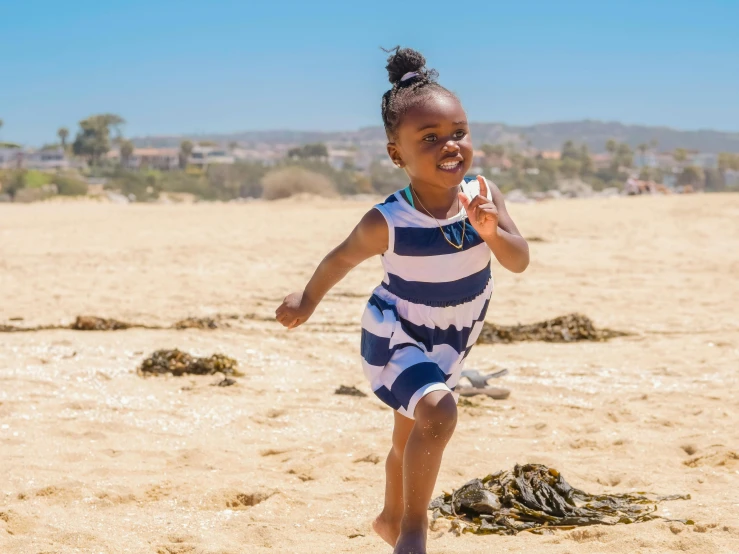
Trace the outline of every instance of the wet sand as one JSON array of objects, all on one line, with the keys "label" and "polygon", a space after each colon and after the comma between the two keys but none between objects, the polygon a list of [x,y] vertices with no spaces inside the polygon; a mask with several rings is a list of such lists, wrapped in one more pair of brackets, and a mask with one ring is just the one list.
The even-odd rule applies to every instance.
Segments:
[{"label": "wet sand", "polygon": [[[0,334],[0,550],[3,554],[54,553],[390,553],[369,526],[382,501],[385,454],[389,446],[392,413],[376,399],[333,395],[342,383],[369,392],[358,361],[359,319],[367,296],[382,277],[379,260],[372,260],[350,274],[326,299],[308,324],[288,333],[269,318],[284,295],[302,286],[322,256],[346,234],[370,204],[352,201],[295,199],[268,204],[165,206],[127,206],[83,203],[0,205],[0,325],[69,324],[79,313],[165,326],[190,315],[254,314],[224,330],[49,331]],[[462,412],[438,479],[437,492],[521,462],[542,462],[560,470],[571,484],[592,492],[690,493],[693,499],[662,504],[667,517],[695,519],[695,527],[658,521],[638,525],[589,528],[543,536],[456,536],[441,529],[430,532],[430,554],[529,553],[726,553],[739,551],[739,408],[737,401],[739,341],[739,195],[575,200],[509,206],[522,232],[545,240],[531,243],[532,265],[523,275],[511,275],[495,265],[496,290],[487,320],[501,324],[528,323],[577,311],[604,327],[635,333],[606,343],[477,345],[467,367],[511,370],[496,384],[513,390],[506,401],[475,398]],[[236,358],[245,374],[234,387],[214,387],[217,376],[142,379],[134,370],[155,349],[177,347],[199,356],[220,352]]]}]

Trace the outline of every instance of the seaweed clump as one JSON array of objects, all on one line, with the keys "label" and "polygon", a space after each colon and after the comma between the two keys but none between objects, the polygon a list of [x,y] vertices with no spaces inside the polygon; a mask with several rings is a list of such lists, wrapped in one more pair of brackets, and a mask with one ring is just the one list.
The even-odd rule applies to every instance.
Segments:
[{"label": "seaweed clump", "polygon": [[178,321],[172,325],[172,328],[180,330],[187,329],[216,329],[224,325],[215,319],[210,317],[191,317]]},{"label": "seaweed clump", "polygon": [[74,323],[69,326],[69,329],[83,331],[99,331],[122,330],[128,329],[136,325],[112,319],[101,318],[94,316],[77,316]]},{"label": "seaweed clump", "polygon": [[139,368],[139,373],[158,375],[170,373],[175,376],[181,376],[185,374],[208,375],[219,373],[237,376],[244,375],[237,370],[237,360],[221,354],[214,354],[209,357],[198,358],[177,349],[172,350],[158,350],[143,361]]},{"label": "seaweed clump", "polygon": [[[433,500],[430,506],[434,519],[442,517],[452,520],[453,527],[465,533],[512,535],[525,531],[541,534],[553,528],[570,529],[579,526],[629,524],[664,518],[655,514],[658,502],[666,500],[689,499],[690,495],[678,495],[658,497],[645,493],[629,494],[593,495],[570,486],[558,471],[539,464],[516,465],[512,471],[501,471],[480,479],[474,479],[450,494],[444,494]],[[692,520],[685,520],[685,524],[693,524]]]},{"label": "seaweed clump", "polygon": [[341,385],[336,389],[334,394],[339,395],[344,395],[360,397],[366,397],[367,394],[353,386],[349,386]]},{"label": "seaweed clump", "polygon": [[477,343],[507,343],[527,341],[562,342],[589,341],[605,341],[615,337],[625,336],[629,333],[607,329],[597,329],[589,317],[575,313],[528,325],[500,326],[485,322]]}]

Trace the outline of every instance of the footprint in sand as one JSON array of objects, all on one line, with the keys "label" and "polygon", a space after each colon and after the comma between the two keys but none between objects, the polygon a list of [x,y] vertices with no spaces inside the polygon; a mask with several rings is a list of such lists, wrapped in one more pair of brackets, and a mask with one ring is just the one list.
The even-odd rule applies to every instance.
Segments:
[{"label": "footprint in sand", "polygon": [[728,471],[733,471],[739,468],[739,454],[722,446],[717,445],[709,448],[705,454],[693,457],[683,462],[686,466],[693,468],[706,466],[725,469]]}]

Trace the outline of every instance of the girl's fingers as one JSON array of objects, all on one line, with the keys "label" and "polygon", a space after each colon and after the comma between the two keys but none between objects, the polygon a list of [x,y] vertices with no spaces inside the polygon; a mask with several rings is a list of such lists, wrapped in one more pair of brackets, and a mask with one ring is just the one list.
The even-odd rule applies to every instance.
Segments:
[{"label": "girl's fingers", "polygon": [[461,203],[465,210],[465,211],[469,211],[470,202],[465,193],[459,191],[458,196],[458,197]]},{"label": "girl's fingers", "polygon": [[484,197],[486,200],[488,196],[488,190],[486,180],[482,175],[478,175],[477,178],[479,185],[480,189],[480,196]]}]

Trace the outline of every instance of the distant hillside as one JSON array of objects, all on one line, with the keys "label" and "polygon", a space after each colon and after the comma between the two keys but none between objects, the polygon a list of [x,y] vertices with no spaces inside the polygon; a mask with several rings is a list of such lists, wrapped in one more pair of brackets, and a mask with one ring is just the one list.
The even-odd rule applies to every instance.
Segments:
[{"label": "distant hillside", "polygon": [[[587,120],[582,121],[546,123],[529,126],[513,126],[500,123],[471,123],[471,130],[476,147],[484,143],[495,143],[525,145],[528,141],[536,148],[546,150],[553,149],[558,150],[565,141],[572,140],[579,144],[586,143],[593,152],[603,152],[607,141],[612,138],[621,142],[626,142],[635,148],[640,144],[656,140],[660,151],[670,151],[678,147],[713,153],[724,152],[739,152],[739,134],[709,130],[684,131],[663,127],[653,127]],[[225,134],[192,135],[188,137],[197,140],[209,140],[223,143],[236,142],[247,144],[300,144],[316,142],[363,145],[384,143],[386,139],[382,127],[370,127],[354,131],[334,132],[278,130],[245,132]],[[134,137],[134,144],[161,147],[178,146],[183,136]]]}]

